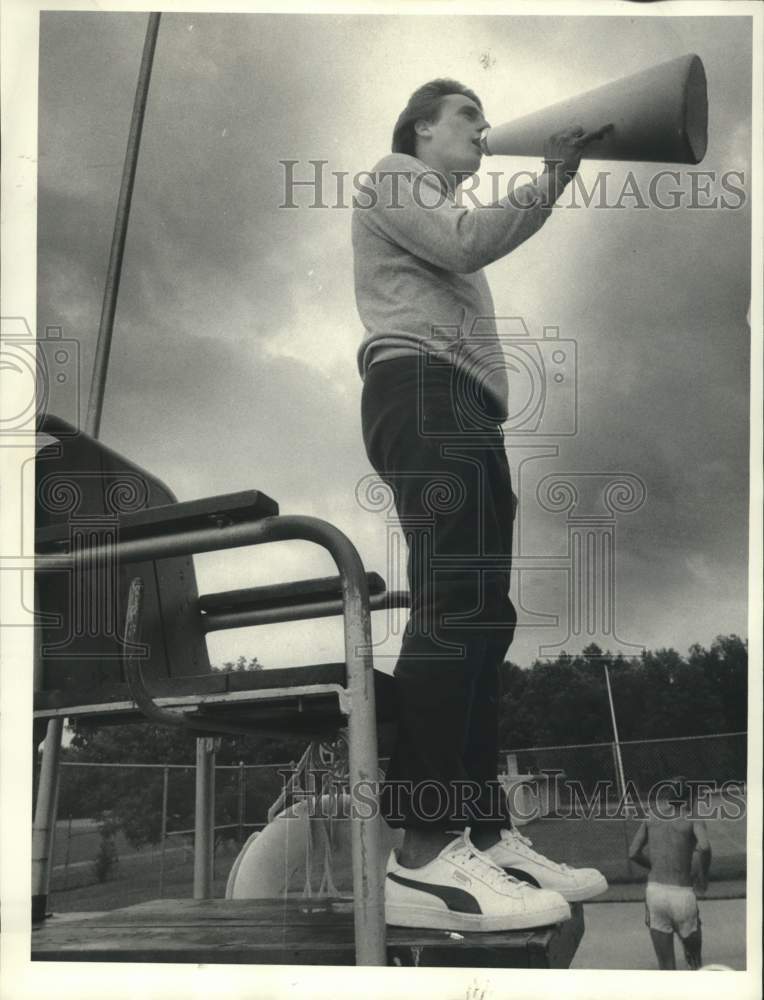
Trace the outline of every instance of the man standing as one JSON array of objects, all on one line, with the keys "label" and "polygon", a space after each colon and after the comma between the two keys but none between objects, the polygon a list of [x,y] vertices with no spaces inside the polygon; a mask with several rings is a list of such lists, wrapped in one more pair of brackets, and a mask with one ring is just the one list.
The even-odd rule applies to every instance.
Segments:
[{"label": "man standing", "polygon": [[629,856],[633,861],[649,870],[646,892],[646,921],[661,970],[675,970],[674,933],[678,934],[683,946],[686,960],[690,969],[697,970],[701,965],[702,934],[700,916],[693,884],[702,892],[706,891],[711,860],[711,849],[704,820],[693,818],[688,787],[684,778],[675,777],[661,786],[657,796],[654,815],[642,822],[632,842]]},{"label": "man standing", "polygon": [[491,293],[481,269],[517,248],[540,229],[577,168],[584,146],[600,136],[576,127],[553,137],[547,142],[545,169],[535,183],[522,186],[495,204],[469,209],[456,203],[457,186],[477,171],[481,160],[480,135],[487,125],[479,97],[454,80],[434,80],[415,91],[394,127],[392,153],[379,161],[354,209],[352,229],[356,301],[365,332],[357,361],[364,380],[361,422],[369,462],[390,487],[407,543],[411,614],[395,671],[399,704],[397,742],[380,798],[387,823],[405,830],[402,848],[391,855],[386,880],[386,912],[388,923],[459,930],[497,930],[538,926],[569,917],[568,900],[587,899],[608,887],[598,871],[573,869],[547,860],[513,829],[506,800],[497,783],[499,671],[513,636],[517,614],[509,598],[514,498],[501,425],[508,415],[508,381],[496,329]]}]

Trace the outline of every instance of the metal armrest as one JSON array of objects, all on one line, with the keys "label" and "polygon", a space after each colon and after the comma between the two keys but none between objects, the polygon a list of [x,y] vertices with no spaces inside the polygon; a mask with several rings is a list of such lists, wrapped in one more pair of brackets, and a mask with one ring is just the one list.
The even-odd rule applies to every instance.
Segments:
[{"label": "metal armrest", "polygon": [[[225,629],[334,616],[343,613],[342,582],[340,576],[306,580],[204,595],[199,598],[199,607],[202,614],[202,627],[205,633]],[[366,573],[372,611],[409,606],[409,594],[400,591],[388,592],[383,578],[376,573]]]},{"label": "metal armrest", "polygon": [[[199,607],[202,613],[209,613],[251,610],[282,609],[315,601],[319,602],[342,598],[342,586],[340,576],[325,578],[317,578],[216,593],[199,596]],[[385,589],[385,582],[379,574],[370,571],[366,576],[370,596],[383,593]]]},{"label": "metal armrest", "polygon": [[[135,512],[120,515],[118,521],[118,536],[121,540],[146,539],[185,532],[199,528],[214,527],[254,521],[279,514],[278,504],[264,493],[252,490],[189,501],[151,507]],[[37,550],[42,551],[69,541],[70,535],[69,524],[62,524],[38,529],[35,536]]]}]

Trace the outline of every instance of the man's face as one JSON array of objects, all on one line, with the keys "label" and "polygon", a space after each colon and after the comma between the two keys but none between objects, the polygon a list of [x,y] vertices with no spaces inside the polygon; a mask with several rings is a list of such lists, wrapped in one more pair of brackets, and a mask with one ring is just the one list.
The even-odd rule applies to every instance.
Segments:
[{"label": "man's face", "polygon": [[474,174],[479,167],[482,154],[478,144],[480,134],[488,125],[479,106],[469,97],[459,94],[450,94],[441,99],[440,114],[436,122],[423,122],[417,130],[420,138],[420,149],[428,164],[446,174],[453,173]]}]

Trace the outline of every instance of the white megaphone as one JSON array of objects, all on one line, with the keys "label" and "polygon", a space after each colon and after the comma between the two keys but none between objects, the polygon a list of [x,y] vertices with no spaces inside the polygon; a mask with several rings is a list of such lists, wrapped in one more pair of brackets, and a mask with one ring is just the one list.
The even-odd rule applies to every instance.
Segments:
[{"label": "white megaphone", "polygon": [[587,133],[609,126],[601,139],[594,141],[584,149],[583,158],[693,164],[700,163],[706,153],[708,108],[706,77],[702,61],[697,55],[688,54],[602,86],[502,125],[485,130],[481,138],[482,149],[487,155],[544,156],[544,141],[551,135],[574,125],[581,125]]}]

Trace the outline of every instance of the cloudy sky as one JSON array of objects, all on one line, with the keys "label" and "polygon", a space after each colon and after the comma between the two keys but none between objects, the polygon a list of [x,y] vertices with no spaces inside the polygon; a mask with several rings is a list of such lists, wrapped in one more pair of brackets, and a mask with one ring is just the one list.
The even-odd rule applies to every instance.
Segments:
[{"label": "cloudy sky", "polygon": [[[434,76],[454,76],[480,93],[489,119],[495,124],[689,51],[702,56],[709,82],[709,150],[700,170],[717,172],[705,185],[718,196],[724,171],[740,171],[733,183],[750,191],[750,23],[748,18],[163,14],[160,28],[129,230],[101,434],[103,440],[162,477],[183,500],[256,487],[278,500],[282,512],[325,517],[350,534],[369,568],[386,573],[388,527],[383,516],[360,507],[355,485],[372,471],[361,441],[356,350],[362,331],[354,305],[349,207],[310,209],[309,192],[295,194],[298,209],[283,209],[284,159],[297,160],[300,177],[311,176],[310,159],[328,160],[326,171],[366,171],[388,150],[393,121],[415,87]],[[719,633],[746,634],[750,220],[746,196],[739,208],[638,208],[633,197],[608,210],[559,208],[538,236],[487,270],[499,316],[523,317],[534,340],[550,325],[577,348],[578,411],[574,436],[507,438],[523,517],[517,546],[531,567],[521,575],[523,618],[511,658],[525,665],[545,646],[582,647],[567,629],[566,514],[542,509],[536,495],[539,480],[556,472],[603,484],[613,475],[628,473],[644,483],[645,503],[616,521],[616,648],[706,645]],[[53,325],[80,344],[83,389],[79,410],[72,396],[52,394],[51,409],[70,419],[83,419],[129,121],[145,28],[145,14],[55,12],[41,15],[39,80],[38,333]],[[201,592],[334,572],[329,558],[311,546],[293,543],[198,558]],[[212,660],[255,654],[268,666],[335,658],[341,651],[339,624],[331,621],[212,636]],[[616,202],[629,171],[645,192],[655,166],[609,163],[582,167],[585,184],[604,166]],[[383,669],[391,669],[398,640],[378,614],[373,621]],[[536,169],[535,161],[494,158],[482,171]],[[534,569],[532,557],[559,557],[557,570]],[[679,168],[686,202],[693,185],[686,168]]]}]

